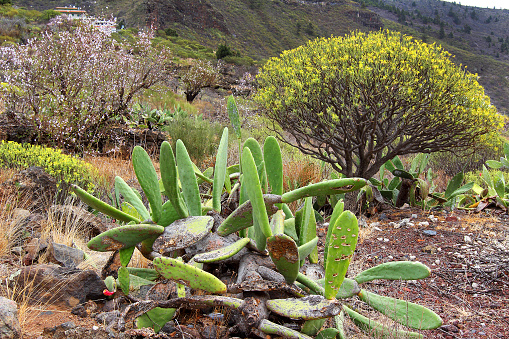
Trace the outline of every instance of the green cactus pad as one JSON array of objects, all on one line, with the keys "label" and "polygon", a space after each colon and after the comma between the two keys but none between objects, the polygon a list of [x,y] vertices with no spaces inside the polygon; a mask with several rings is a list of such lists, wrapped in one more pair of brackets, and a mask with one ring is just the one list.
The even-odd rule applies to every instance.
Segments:
[{"label": "green cactus pad", "polygon": [[328,318],[323,318],[321,319],[309,320],[305,321],[301,328],[301,332],[307,335],[311,336],[315,336],[320,330],[327,319]]},{"label": "green cactus pad", "polygon": [[442,319],[435,313],[429,309],[421,305],[402,300],[397,299],[390,297],[381,296],[371,292],[361,289],[361,291],[358,295],[361,300],[393,320],[411,328],[424,330],[437,328],[442,325]]},{"label": "green cactus pad", "polygon": [[312,295],[302,298],[274,299],[266,301],[266,304],[268,309],[275,313],[292,319],[303,320],[309,320],[326,318],[334,316],[340,313],[341,309],[341,303],[336,300],[328,300],[319,295]]},{"label": "green cactus pad", "polygon": [[125,295],[129,295],[130,285],[130,276],[128,271],[126,267],[121,266],[118,270],[118,284]]},{"label": "green cactus pad", "polygon": [[289,218],[284,221],[284,233],[290,236],[296,241],[298,241],[298,236],[295,227],[295,223],[296,219],[294,218]]},{"label": "green cactus pad", "polygon": [[285,225],[284,223],[285,219],[285,215],[283,211],[279,210],[274,214],[270,223],[270,224],[273,234],[282,234],[284,233]]},{"label": "green cactus pad", "polygon": [[368,181],[362,178],[344,178],[342,179],[337,179],[325,181],[318,183],[299,188],[295,190],[282,194],[282,202],[289,203],[306,197],[324,195],[332,195],[344,193],[357,190],[366,185]]},{"label": "green cactus pad", "polygon": [[340,215],[343,213],[344,209],[344,204],[343,200],[339,200],[334,207],[333,212],[330,218],[326,239],[324,246],[324,266],[326,266],[328,254],[328,247],[330,242],[331,234],[333,229],[334,228],[329,225],[335,225],[336,222]]},{"label": "green cactus pad", "polygon": [[153,264],[155,268],[164,278],[177,281],[179,283],[187,286],[191,288],[204,290],[213,293],[226,293],[227,289],[226,285],[220,280],[213,275],[207,272],[190,265],[186,264],[175,259],[163,257],[153,259]]},{"label": "green cactus pad", "polygon": [[76,185],[72,185],[72,190],[81,200],[94,209],[111,217],[125,222],[131,222],[131,221],[139,224],[140,220],[128,214],[123,212],[100,200],[93,196]]},{"label": "green cactus pad", "polygon": [[120,177],[116,175],[115,180],[115,189],[123,196],[125,200],[132,205],[141,216],[142,220],[146,220],[151,219],[150,213],[144,205],[142,201],[129,185]]},{"label": "green cactus pad", "polygon": [[301,284],[296,283],[296,285],[304,289],[308,289],[314,293],[322,296],[324,295],[323,280],[321,284],[320,284],[319,280],[317,281],[314,280],[299,272],[297,277],[297,281]]},{"label": "green cactus pad", "polygon": [[173,205],[171,201],[167,201],[163,204],[162,209],[161,216],[159,221],[158,224],[164,227],[168,226],[169,225],[177,220],[181,218],[178,212],[175,210]]},{"label": "green cactus pad", "polygon": [[[336,295],[336,299],[344,299],[352,297],[358,294],[361,290],[358,283],[354,280],[353,279],[345,278],[342,283],[340,288],[337,294]],[[316,281],[321,285],[324,286],[324,279],[320,279]]]},{"label": "green cactus pad", "polygon": [[127,269],[131,275],[134,275],[149,281],[154,281],[160,276],[158,272],[157,271],[153,269],[145,268],[127,267]]},{"label": "green cactus pad", "polygon": [[128,265],[134,252],[135,246],[131,246],[133,247],[124,248],[120,249],[119,252],[119,257],[121,265],[125,267]]},{"label": "green cactus pad", "polygon": [[201,200],[199,190],[193,165],[186,148],[183,142],[179,139],[176,143],[176,156],[178,168],[178,172],[182,186],[182,193],[190,215],[193,216],[198,216],[202,215]]},{"label": "green cactus pad", "polygon": [[214,222],[213,218],[210,216],[195,216],[177,220],[165,228],[163,233],[156,239],[152,246],[154,250],[160,253],[168,253],[178,249],[185,248],[201,240],[209,233],[213,226]]},{"label": "green cactus pad", "polygon": [[156,224],[158,222],[161,214],[162,206],[162,200],[159,185],[159,181],[155,169],[149,156],[143,148],[139,146],[135,146],[132,153],[132,161],[134,170],[139,183],[149,202],[152,219]]},{"label": "green cactus pad", "polygon": [[125,201],[121,203],[121,210],[125,213],[130,215],[135,218],[139,220],[145,220],[134,207],[129,203]]},{"label": "green cactus pad", "polygon": [[115,278],[113,276],[109,276],[104,279],[104,282],[109,292],[115,292],[116,290],[116,286],[117,286]]},{"label": "green cactus pad", "polygon": [[161,179],[165,192],[179,217],[184,218],[188,216],[187,207],[183,201],[180,191],[178,181],[178,175],[174,153],[170,145],[166,140],[161,144],[160,153],[160,163]]},{"label": "green cactus pad", "polygon": [[396,330],[393,328],[385,326],[354,311],[345,305],[343,305],[343,309],[358,327],[366,333],[377,338],[385,338],[389,339],[396,338],[417,338],[421,339],[425,337],[418,333],[400,330]]},{"label": "green cactus pad", "polygon": [[287,283],[292,284],[294,283],[298,275],[300,266],[299,261],[299,254],[297,245],[291,237],[284,234],[278,234],[267,238],[267,249],[272,260],[280,273],[284,276]]},{"label": "green cactus pad", "polygon": [[[253,138],[248,138],[244,143],[243,149],[248,148],[251,152],[254,162],[256,166],[256,170],[260,183],[261,188],[263,193],[267,193],[267,176],[265,167],[265,163],[262,150],[257,140]],[[245,167],[242,166],[243,172]]]},{"label": "green cactus pad", "polygon": [[201,253],[194,256],[193,260],[200,263],[207,263],[219,261],[224,260],[231,257],[236,254],[246,246],[250,242],[250,238],[243,238],[228,246],[205,253]]},{"label": "green cactus pad", "polygon": [[[305,199],[304,207],[302,209],[302,213],[300,218],[299,233],[299,245],[303,245],[307,243],[317,237],[316,226],[316,221],[313,207],[312,196]],[[309,254],[309,259],[311,263],[318,263],[318,252],[315,246]],[[300,257],[301,263],[307,257]],[[296,215],[296,226],[297,224],[297,213]]]},{"label": "green cactus pad", "polygon": [[319,237],[315,237],[315,238],[302,245],[298,247],[299,258],[305,258],[309,255],[317,248],[318,238]]},{"label": "green cactus pad", "polygon": [[158,333],[164,326],[164,325],[174,317],[176,310],[175,308],[163,308],[155,307],[155,308],[147,312],[140,316],[136,320],[136,325],[138,329],[145,328],[153,328],[155,333]]},{"label": "green cactus pad", "polygon": [[338,329],[334,328],[327,328],[318,333],[318,334],[315,339],[336,339],[337,335],[341,332]]},{"label": "green cactus pad", "polygon": [[227,100],[227,110],[229,118],[229,119],[232,125],[237,138],[237,139],[241,140],[241,127],[239,113],[235,100],[233,96],[234,95],[230,95]]},{"label": "green cactus pad", "polygon": [[338,331],[337,335],[337,339],[347,339],[347,337],[344,329],[345,319],[345,314],[344,310],[342,310],[339,315],[335,316],[334,319],[334,323]]},{"label": "green cactus pad", "polygon": [[338,218],[335,224],[328,226],[333,228],[328,249],[328,258],[325,270],[325,298],[330,299],[335,297],[344,279],[351,259],[354,253],[358,238],[359,231],[357,219],[353,213],[349,211],[344,211]]},{"label": "green cactus pad", "polygon": [[366,270],[357,275],[354,279],[360,284],[377,279],[396,280],[414,280],[426,278],[430,275],[431,271],[427,266],[419,262],[403,261],[398,261],[394,262],[390,262],[384,263]]},{"label": "green cactus pad", "polygon": [[136,275],[129,274],[130,282],[130,288],[134,290],[138,290],[141,286],[149,285],[153,285],[156,283],[155,282],[145,279]]},{"label": "green cactus pad", "polygon": [[[252,205],[250,201],[246,201],[241,205],[222,222],[217,231],[218,235],[225,236],[235,232],[249,227],[253,225],[253,210]],[[269,216],[275,213],[279,210],[274,205],[281,201],[281,196],[275,195],[267,194],[269,195],[263,195],[263,200],[265,207],[266,212]]]},{"label": "green cactus pad", "polygon": [[256,169],[255,161],[254,161],[253,156],[249,148],[245,147],[243,151],[242,160],[242,166],[244,173],[244,179],[242,184],[246,187],[250,201],[253,207],[253,217],[255,228],[255,232],[259,235],[254,237],[259,250],[264,250],[266,245],[262,240],[272,236],[272,231],[269,224],[268,216],[264,201],[259,179]]},{"label": "green cactus pad", "polygon": [[214,172],[212,199],[213,201],[212,206],[217,212],[221,212],[221,196],[223,189],[225,181],[227,164],[228,146],[228,129],[229,128],[225,127],[220,141],[217,154],[215,163]]},{"label": "green cactus pad", "polygon": [[267,175],[272,194],[283,195],[283,165],[280,147],[275,137],[270,136],[265,139],[263,150],[265,164],[267,172]]},{"label": "green cactus pad", "polygon": [[104,232],[90,240],[87,245],[92,250],[103,252],[108,251],[113,251],[134,246],[144,240],[158,236],[164,232],[164,227],[156,225],[142,224],[136,225],[129,225],[117,227]]},{"label": "green cactus pad", "polygon": [[283,337],[283,338],[304,339],[312,339],[312,338],[304,334],[281,325],[276,324],[268,320],[264,319],[260,323],[258,329],[267,334],[271,334]]}]

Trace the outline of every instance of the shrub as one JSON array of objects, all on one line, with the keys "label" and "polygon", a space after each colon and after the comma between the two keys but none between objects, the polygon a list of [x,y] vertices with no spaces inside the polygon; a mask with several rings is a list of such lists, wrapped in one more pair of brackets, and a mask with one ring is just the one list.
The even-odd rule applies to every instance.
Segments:
[{"label": "shrub", "polygon": [[166,130],[170,138],[170,143],[175,151],[176,140],[181,139],[186,146],[188,152],[193,161],[199,165],[203,163],[206,158],[212,156],[215,152],[219,143],[222,131],[222,127],[220,124],[211,122],[181,113],[176,115],[176,117],[167,125]]},{"label": "shrub", "polygon": [[199,60],[194,63],[182,76],[182,81],[184,85],[184,91],[186,98],[188,102],[192,102],[200,92],[202,88],[208,87],[213,85],[218,77],[218,73],[216,68],[209,62]]},{"label": "shrub", "polygon": [[0,144],[0,167],[5,168],[25,169],[32,166],[37,166],[42,168],[59,182],[72,183],[76,183],[83,187],[88,191],[92,192],[95,188],[94,180],[97,176],[97,170],[90,164],[70,155],[63,154],[61,150],[36,145],[26,144],[22,144],[11,141],[6,142],[2,140]]},{"label": "shrub", "polygon": [[261,104],[267,117],[278,124],[290,137],[280,135],[281,141],[294,140],[293,145],[305,153],[329,163],[338,171],[349,177],[355,176],[370,178],[376,173],[382,164],[398,155],[451,150],[470,150],[485,135],[496,132],[502,125],[502,120],[477,81],[477,77],[457,66],[449,59],[450,55],[438,46],[426,44],[395,32],[383,31],[367,33],[354,33],[342,38],[320,38],[293,50],[283,52],[280,57],[269,60],[258,76],[259,88],[256,98]]},{"label": "shrub", "polygon": [[[146,33],[138,35],[136,40],[130,44],[120,44],[87,24],[66,21],[58,16],[49,29],[36,39],[32,39],[25,45],[0,48],[0,69],[4,69],[5,81],[22,90],[9,92],[6,96],[7,108],[13,112],[27,118],[42,135],[49,136],[60,146],[78,149],[89,147],[102,138],[108,137],[108,126],[113,118],[121,117],[127,114],[129,104],[137,93],[154,85],[167,76],[165,69],[166,63],[169,59],[169,53],[166,49],[156,50],[151,45],[151,35]],[[64,25],[69,30],[61,30]]]},{"label": "shrub", "polygon": [[41,14],[40,19],[44,21],[48,21],[60,15],[61,15],[61,13],[55,10],[51,9],[47,10],[44,10]]},{"label": "shrub", "polygon": [[177,31],[175,29],[171,28],[167,28],[165,29],[165,33],[168,37],[169,36],[177,37],[178,35]]},{"label": "shrub", "polygon": [[225,44],[220,44],[217,49],[216,52],[216,57],[218,60],[221,59],[225,58],[225,57],[233,55],[232,51],[231,51],[230,47]]}]

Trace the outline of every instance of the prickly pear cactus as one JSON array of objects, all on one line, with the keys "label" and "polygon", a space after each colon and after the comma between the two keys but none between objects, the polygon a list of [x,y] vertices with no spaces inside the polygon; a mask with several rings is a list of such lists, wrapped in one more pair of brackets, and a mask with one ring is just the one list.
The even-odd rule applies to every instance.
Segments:
[{"label": "prickly pear cactus", "polygon": [[344,279],[351,259],[354,253],[358,238],[359,229],[357,219],[353,213],[349,211],[344,211],[339,217],[334,225],[328,225],[333,228],[330,241],[328,248],[328,257],[325,272],[325,297],[332,300],[337,294]]}]

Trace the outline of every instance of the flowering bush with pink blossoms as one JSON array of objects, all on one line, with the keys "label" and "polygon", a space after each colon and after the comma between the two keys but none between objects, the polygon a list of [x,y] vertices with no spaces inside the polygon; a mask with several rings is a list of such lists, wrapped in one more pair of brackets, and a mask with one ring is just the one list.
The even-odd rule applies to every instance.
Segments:
[{"label": "flowering bush with pink blossoms", "polygon": [[170,60],[170,51],[164,48],[154,48],[151,43],[151,33],[141,32],[133,42],[121,44],[86,24],[59,17],[49,25],[47,30],[24,45],[17,45],[0,48],[0,69],[3,70],[2,81],[9,85],[4,97],[9,111],[33,124],[42,136],[52,138],[58,145],[68,148],[77,149],[92,148],[100,139],[108,136],[108,127],[120,118],[129,114],[128,106],[137,93],[152,86],[167,77]]}]

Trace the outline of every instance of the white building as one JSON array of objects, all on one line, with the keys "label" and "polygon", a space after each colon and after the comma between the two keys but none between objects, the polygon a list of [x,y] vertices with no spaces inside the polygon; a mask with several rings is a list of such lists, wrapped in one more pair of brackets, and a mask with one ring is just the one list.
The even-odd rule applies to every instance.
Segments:
[{"label": "white building", "polygon": [[86,11],[73,7],[56,7],[55,10],[74,19],[82,20],[90,22],[95,28],[108,35],[112,33],[116,32],[116,18],[112,18],[108,20],[106,19],[101,19],[93,17],[88,16]]}]

